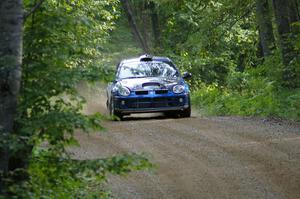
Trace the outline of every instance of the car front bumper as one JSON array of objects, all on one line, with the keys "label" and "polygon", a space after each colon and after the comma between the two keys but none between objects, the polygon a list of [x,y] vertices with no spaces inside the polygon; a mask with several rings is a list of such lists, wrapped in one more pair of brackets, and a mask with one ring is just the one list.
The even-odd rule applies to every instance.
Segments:
[{"label": "car front bumper", "polygon": [[125,114],[128,113],[142,113],[155,112],[176,111],[187,109],[189,106],[189,95],[187,94],[181,94],[173,95],[175,94],[169,95],[171,94],[167,95],[163,95],[141,96],[127,96],[129,97],[116,96],[113,98],[114,102],[114,106],[115,110]]}]

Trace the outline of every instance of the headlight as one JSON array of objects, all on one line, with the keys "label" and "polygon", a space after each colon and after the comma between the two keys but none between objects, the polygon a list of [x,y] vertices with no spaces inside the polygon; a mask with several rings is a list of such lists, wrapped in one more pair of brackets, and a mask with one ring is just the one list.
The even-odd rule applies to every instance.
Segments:
[{"label": "headlight", "polygon": [[177,94],[183,93],[185,89],[186,88],[182,85],[175,85],[173,88],[173,92]]},{"label": "headlight", "polygon": [[126,87],[121,86],[119,87],[118,88],[118,93],[123,96],[129,96],[130,94],[130,90]]}]

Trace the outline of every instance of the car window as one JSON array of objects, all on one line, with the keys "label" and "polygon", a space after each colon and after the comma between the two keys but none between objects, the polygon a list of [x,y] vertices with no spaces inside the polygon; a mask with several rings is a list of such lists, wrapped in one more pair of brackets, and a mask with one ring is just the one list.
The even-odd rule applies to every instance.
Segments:
[{"label": "car window", "polygon": [[178,77],[178,73],[176,69],[168,64],[163,62],[153,61],[149,62],[136,62],[124,63],[120,68],[117,75],[118,79],[129,78],[150,77],[159,77],[170,78],[174,78]]}]

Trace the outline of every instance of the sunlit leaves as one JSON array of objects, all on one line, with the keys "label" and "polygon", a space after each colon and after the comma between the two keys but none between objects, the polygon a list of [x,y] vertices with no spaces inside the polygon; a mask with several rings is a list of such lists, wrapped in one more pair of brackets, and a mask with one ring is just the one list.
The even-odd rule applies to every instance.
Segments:
[{"label": "sunlit leaves", "polygon": [[[65,147],[72,145],[79,146],[74,135],[76,131],[87,132],[102,130],[101,122],[103,118],[102,114],[85,115],[82,110],[85,99],[78,94],[76,87],[81,81],[92,81],[107,80],[110,76],[111,70],[104,67],[101,58],[103,47],[110,33],[115,27],[115,21],[119,14],[117,9],[118,5],[118,0],[47,0],[42,2],[41,6],[27,18],[24,27],[24,46],[22,87],[16,129],[16,133],[10,137],[1,138],[0,144],[10,149],[11,155],[20,156],[19,158],[29,163],[29,179],[21,184],[15,184],[10,180],[9,191],[18,198],[92,198],[107,197],[108,193],[99,188],[105,179],[107,172],[118,174],[124,174],[134,170],[138,170],[152,166],[143,155],[132,154],[105,159],[89,161],[73,160]],[[24,0],[24,7],[28,13],[38,2],[34,0]]]},{"label": "sunlit leaves", "polygon": [[29,171],[31,175],[31,181],[23,185],[23,189],[29,190],[20,194],[25,198],[31,197],[32,198],[107,198],[111,195],[105,190],[103,185],[109,173],[115,174],[124,175],[131,171],[142,170],[151,168],[154,166],[148,161],[148,157],[142,154],[138,154],[132,153],[94,160],[76,160],[64,157],[58,157],[50,151],[44,148],[35,148],[31,166],[30,166]]},{"label": "sunlit leaves", "polygon": [[[25,25],[24,66],[24,73],[21,106],[23,115],[22,119],[24,125],[31,124],[31,130],[51,136],[57,134],[63,135],[64,131],[71,132],[76,128],[88,129],[84,116],[79,113],[82,101],[72,97],[77,95],[76,90],[76,85],[79,81],[86,80],[98,80],[108,75],[106,71],[101,65],[99,58],[101,54],[100,47],[104,44],[109,31],[113,29],[114,25],[114,20],[118,14],[112,7],[117,6],[117,1],[101,1],[73,0],[67,1],[57,0],[45,1],[38,11],[33,14],[31,19],[28,19]],[[25,3],[29,8],[33,6],[33,1],[26,1]],[[73,102],[66,102],[69,97],[73,98]],[[90,127],[99,125],[99,123],[93,123]],[[78,121],[71,120],[74,116]],[[61,97],[67,94],[67,99]],[[45,126],[34,124],[38,122]],[[68,113],[66,116],[61,115]]]}]

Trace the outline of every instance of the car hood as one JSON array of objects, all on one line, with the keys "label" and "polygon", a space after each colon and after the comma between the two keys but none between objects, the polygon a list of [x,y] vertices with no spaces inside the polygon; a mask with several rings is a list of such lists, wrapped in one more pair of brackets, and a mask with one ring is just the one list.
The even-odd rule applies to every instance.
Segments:
[{"label": "car hood", "polygon": [[148,78],[131,78],[119,80],[118,83],[132,90],[147,90],[164,89],[168,89],[174,85],[177,84],[182,84],[183,82],[181,78],[175,78],[169,79],[171,78],[150,77],[146,77]]}]

